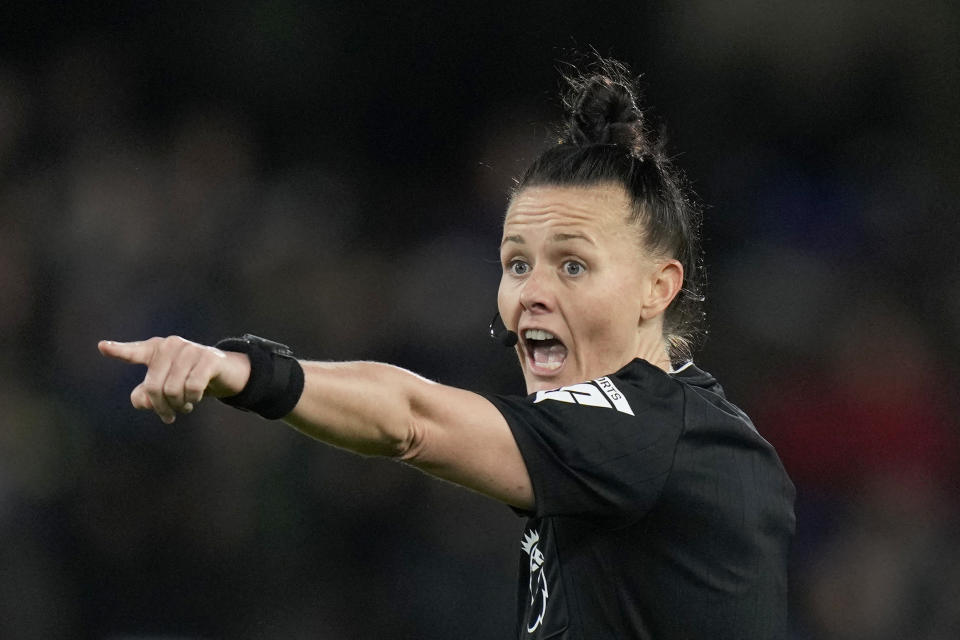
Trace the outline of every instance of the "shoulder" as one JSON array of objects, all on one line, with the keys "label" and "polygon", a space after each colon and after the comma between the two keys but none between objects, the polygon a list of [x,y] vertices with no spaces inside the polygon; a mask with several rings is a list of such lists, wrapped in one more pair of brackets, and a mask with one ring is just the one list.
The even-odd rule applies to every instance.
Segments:
[{"label": "shoulder", "polygon": [[728,400],[722,388],[713,376],[692,365],[672,375],[684,389],[684,424],[674,468],[675,477],[707,478],[705,486],[740,486],[748,474],[752,479],[751,486],[767,493],[769,498],[779,505],[790,505],[784,520],[791,520],[795,489],[774,447],[764,438],[751,419],[741,408]]},{"label": "shoulder", "polygon": [[759,433],[751,419],[741,408],[728,399],[723,388],[714,376],[690,362],[672,372],[671,376],[685,391],[685,421],[687,430],[715,430],[719,429],[737,432],[752,440],[756,440],[769,446]]},{"label": "shoulder", "polygon": [[[546,411],[559,410],[574,414],[584,412],[571,409],[575,407],[610,409],[623,415],[636,417],[650,409],[650,400],[658,400],[660,409],[679,409],[682,387],[662,370],[640,359],[636,359],[619,370],[608,375],[567,386],[535,392],[524,399],[516,397],[514,401],[522,401]],[[673,400],[676,406],[671,407],[663,402]],[[593,415],[597,412],[587,412]]]},{"label": "shoulder", "polygon": [[682,388],[661,371],[659,377],[644,369],[650,365],[632,363],[620,371],[595,379],[525,396],[493,396],[489,398],[503,415],[525,460],[534,488],[537,515],[585,515],[638,517],[653,505],[672,464],[676,443],[682,431]]}]

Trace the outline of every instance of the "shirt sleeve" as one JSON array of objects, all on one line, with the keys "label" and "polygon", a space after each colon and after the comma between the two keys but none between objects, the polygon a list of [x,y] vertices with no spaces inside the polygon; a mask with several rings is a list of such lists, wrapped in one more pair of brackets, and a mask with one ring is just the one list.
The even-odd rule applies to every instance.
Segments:
[{"label": "shirt sleeve", "polygon": [[486,396],[501,412],[512,431],[525,462],[534,490],[535,504],[532,516],[584,516],[617,519],[639,518],[653,507],[670,472],[683,423],[681,391],[675,387],[660,389],[661,395],[647,397],[641,393],[624,394],[628,403],[586,403],[591,397],[573,392],[568,399],[554,392],[526,397],[506,396]]}]

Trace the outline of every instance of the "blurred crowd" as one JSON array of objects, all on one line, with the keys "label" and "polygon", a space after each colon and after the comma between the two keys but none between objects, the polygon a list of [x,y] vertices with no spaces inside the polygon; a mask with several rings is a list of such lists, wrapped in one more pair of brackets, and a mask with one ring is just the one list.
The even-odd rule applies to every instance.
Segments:
[{"label": "blurred crowd", "polygon": [[729,3],[615,3],[605,9],[512,6],[509,20],[495,7],[376,3],[359,8],[272,3],[147,6],[129,1],[86,7],[47,2],[27,4],[0,28],[0,603],[0,638],[501,638],[512,632],[521,521],[506,508],[388,461],[363,459],[320,445],[285,427],[209,402],[169,427],[130,408],[127,397],[142,371],[99,358],[96,341],[178,334],[204,343],[248,331],[284,342],[305,358],[386,360],[448,384],[496,394],[524,392],[513,355],[485,338],[497,288],[499,229],[511,180],[549,137],[558,114],[556,67],[567,49],[594,46],[642,71],[653,124],[665,123],[672,150],[705,204],[708,334],[696,356],[777,448],[799,491],[791,577],[792,639],[960,638],[960,393],[960,261],[957,257],[960,156],[960,9],[946,3]]}]

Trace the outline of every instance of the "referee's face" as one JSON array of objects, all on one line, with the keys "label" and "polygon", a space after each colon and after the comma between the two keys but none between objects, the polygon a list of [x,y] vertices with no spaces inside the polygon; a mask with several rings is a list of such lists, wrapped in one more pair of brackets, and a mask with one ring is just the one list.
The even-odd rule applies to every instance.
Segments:
[{"label": "referee's face", "polygon": [[529,393],[582,382],[613,373],[638,356],[667,369],[669,365],[662,337],[662,311],[679,288],[680,282],[662,282],[676,277],[677,261],[651,256],[644,248],[637,227],[628,222],[629,202],[623,187],[615,184],[585,187],[530,186],[514,196],[506,216],[500,254],[503,271],[497,305],[507,327],[519,333],[517,351]]}]

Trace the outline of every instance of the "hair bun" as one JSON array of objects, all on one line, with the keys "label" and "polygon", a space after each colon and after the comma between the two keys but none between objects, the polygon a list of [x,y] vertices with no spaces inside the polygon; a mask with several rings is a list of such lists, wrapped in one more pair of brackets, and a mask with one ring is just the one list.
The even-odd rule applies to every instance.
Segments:
[{"label": "hair bun", "polygon": [[643,117],[627,79],[622,77],[623,67],[610,69],[606,68],[583,79],[568,79],[570,86],[570,94],[565,102],[569,113],[564,141],[578,145],[609,144],[621,146],[635,153],[641,153],[646,146],[644,138]]}]

